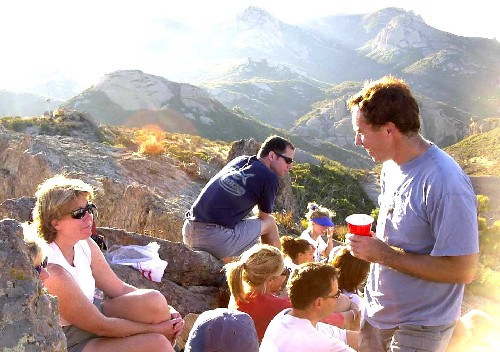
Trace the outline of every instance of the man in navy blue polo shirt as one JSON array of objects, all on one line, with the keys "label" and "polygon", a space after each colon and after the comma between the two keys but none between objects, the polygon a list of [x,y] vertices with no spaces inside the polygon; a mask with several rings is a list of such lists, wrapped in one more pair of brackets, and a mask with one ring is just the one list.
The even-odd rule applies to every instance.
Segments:
[{"label": "man in navy blue polo shirt", "polygon": [[[239,255],[258,241],[281,248],[278,231],[275,220],[271,215],[279,185],[278,176],[284,176],[292,167],[295,148],[292,143],[281,137],[274,135],[267,138],[261,146],[257,155],[237,157],[230,162],[216,175],[211,179],[203,189],[188,213],[182,230],[184,243],[194,250],[202,250],[210,253],[219,259],[223,259]],[[253,218],[245,218],[251,211],[257,204],[259,212],[258,216]]]}]

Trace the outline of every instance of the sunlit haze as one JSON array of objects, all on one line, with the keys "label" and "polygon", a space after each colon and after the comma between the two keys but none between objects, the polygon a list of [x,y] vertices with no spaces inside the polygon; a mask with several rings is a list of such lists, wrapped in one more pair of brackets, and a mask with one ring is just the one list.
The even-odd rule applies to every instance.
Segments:
[{"label": "sunlit haze", "polygon": [[162,0],[140,1],[88,0],[84,1],[76,0],[18,0],[1,2],[0,9],[3,18],[0,22],[2,59],[0,67],[0,89],[19,90],[28,85],[58,79],[63,76],[71,77],[84,87],[95,83],[106,73],[121,69],[137,69],[158,75],[157,68],[166,64],[160,58],[145,57],[143,48],[153,45],[147,39],[157,32],[158,25],[167,19],[201,25],[232,18],[249,6],[253,5],[265,9],[278,19],[286,23],[295,24],[311,19],[336,14],[360,14],[372,12],[387,7],[398,7],[421,16],[426,23],[438,29],[462,36],[492,38],[500,38],[500,29],[497,18],[497,12],[490,9],[493,2],[485,0],[466,1],[406,0],[335,1],[313,0],[306,1],[266,0],[213,0],[209,1],[195,0],[169,1]]}]

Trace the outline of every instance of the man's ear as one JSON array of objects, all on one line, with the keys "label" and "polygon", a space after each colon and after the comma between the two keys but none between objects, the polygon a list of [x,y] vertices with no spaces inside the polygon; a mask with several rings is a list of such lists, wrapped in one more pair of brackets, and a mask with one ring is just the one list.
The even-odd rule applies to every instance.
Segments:
[{"label": "man's ear", "polygon": [[389,122],[387,123],[386,123],[385,127],[384,127],[387,133],[387,134],[391,134],[395,132],[396,128],[395,124],[393,122]]},{"label": "man's ear", "polygon": [[320,297],[316,298],[313,302],[313,306],[316,308],[321,308],[321,307],[323,304],[323,298]]},{"label": "man's ear", "polygon": [[268,158],[271,160],[274,160],[276,157],[276,153],[275,155],[274,151],[270,151],[268,154]]}]

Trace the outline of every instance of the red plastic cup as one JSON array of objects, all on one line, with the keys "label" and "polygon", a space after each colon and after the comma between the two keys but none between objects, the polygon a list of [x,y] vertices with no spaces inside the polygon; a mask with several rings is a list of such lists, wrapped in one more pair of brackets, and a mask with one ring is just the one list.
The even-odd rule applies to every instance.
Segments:
[{"label": "red plastic cup", "polygon": [[371,227],[373,222],[374,222],[374,218],[368,215],[364,214],[352,214],[347,217],[346,220],[350,233],[357,235],[366,236],[370,236]]}]

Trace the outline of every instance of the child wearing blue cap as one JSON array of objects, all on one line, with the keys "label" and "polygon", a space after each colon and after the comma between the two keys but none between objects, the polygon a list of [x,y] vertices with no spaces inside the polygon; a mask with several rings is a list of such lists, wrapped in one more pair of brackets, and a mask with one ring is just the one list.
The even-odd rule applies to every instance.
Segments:
[{"label": "child wearing blue cap", "polygon": [[[308,204],[308,210],[304,217],[309,221],[308,228],[302,232],[300,238],[306,239],[315,248],[314,255],[314,261],[319,262],[326,261],[333,247],[333,236],[334,232],[333,230],[334,224],[330,218],[335,217],[335,212],[320,206],[313,202]],[[327,240],[323,240],[323,235],[327,235]]]}]

